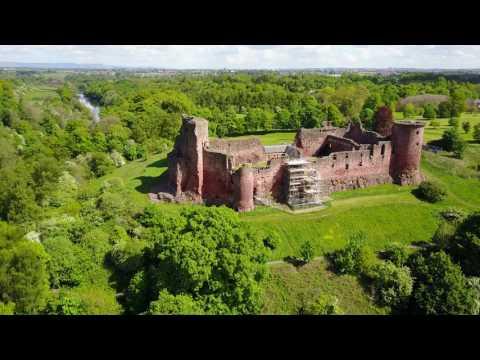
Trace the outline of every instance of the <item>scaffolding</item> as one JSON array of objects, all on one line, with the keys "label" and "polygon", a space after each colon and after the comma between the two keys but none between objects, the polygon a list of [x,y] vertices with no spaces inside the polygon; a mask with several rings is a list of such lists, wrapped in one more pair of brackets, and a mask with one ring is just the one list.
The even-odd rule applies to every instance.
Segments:
[{"label": "scaffolding", "polygon": [[311,166],[310,162],[304,159],[294,159],[287,162],[287,204],[293,209],[298,209],[318,206],[322,204],[321,198],[323,191],[317,170]]}]

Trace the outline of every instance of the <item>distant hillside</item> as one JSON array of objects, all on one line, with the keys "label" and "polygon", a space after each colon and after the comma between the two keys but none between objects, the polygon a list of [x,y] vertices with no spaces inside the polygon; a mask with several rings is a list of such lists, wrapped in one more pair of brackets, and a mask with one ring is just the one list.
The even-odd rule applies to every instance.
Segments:
[{"label": "distant hillside", "polygon": [[446,95],[445,95],[444,95],[422,94],[424,95],[409,96],[402,99],[398,101],[399,108],[403,108],[406,104],[412,104],[416,106],[423,106],[426,104],[431,104],[436,105],[440,104],[440,103],[448,100],[448,96]]}]

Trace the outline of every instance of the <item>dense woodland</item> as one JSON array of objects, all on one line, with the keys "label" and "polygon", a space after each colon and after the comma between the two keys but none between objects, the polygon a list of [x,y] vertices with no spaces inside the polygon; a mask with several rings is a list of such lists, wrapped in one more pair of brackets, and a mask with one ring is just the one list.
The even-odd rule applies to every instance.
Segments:
[{"label": "dense woodland", "polygon": [[[388,108],[392,113],[403,112],[406,117],[455,119],[465,112],[479,111],[472,100],[480,98],[480,84],[437,76],[405,75],[386,77],[345,74],[340,77],[311,74],[281,76],[274,73],[251,75],[245,73],[210,76],[181,75],[156,79],[122,76],[93,76],[73,74],[56,81],[32,72],[0,81],[0,261],[0,314],[256,314],[261,310],[262,281],[268,277],[267,257],[279,242],[277,233],[270,231],[255,231],[234,212],[226,207],[162,207],[138,202],[134,193],[119,180],[102,181],[101,186],[94,186],[96,180],[131,161],[168,153],[180,126],[182,113],[200,116],[209,119],[211,136],[222,137],[266,131],[318,127],[326,120],[343,127],[350,121],[361,121],[366,128],[373,129],[376,119]],[[395,312],[434,314],[479,313],[480,288],[479,281],[480,231],[478,214],[457,214],[443,222],[431,248],[409,255],[405,249],[392,248],[384,260],[369,261],[360,241],[353,239],[345,249],[333,255],[332,260],[339,272],[351,273],[368,278],[381,301]],[[319,298],[299,309],[299,313],[340,313],[329,299]],[[97,124],[76,97],[80,91],[101,107],[101,119]],[[454,153],[462,147],[454,132],[444,137]],[[311,258],[307,244],[303,252],[303,262]],[[48,97],[41,94],[41,88],[50,88]],[[474,134],[480,142],[480,127]]]}]

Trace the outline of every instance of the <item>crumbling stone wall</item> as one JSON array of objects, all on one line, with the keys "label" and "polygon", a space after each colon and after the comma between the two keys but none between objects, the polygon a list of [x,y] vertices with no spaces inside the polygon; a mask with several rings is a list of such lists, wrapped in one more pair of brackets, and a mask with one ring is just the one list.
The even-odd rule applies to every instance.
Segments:
[{"label": "crumbling stone wall", "polygon": [[308,157],[313,156],[318,153],[325,141],[328,135],[332,135],[340,137],[345,133],[345,129],[341,129],[332,127],[323,127],[325,128],[311,129],[305,129],[303,128],[298,131],[295,138],[295,143],[296,147],[300,150],[303,156]]},{"label": "crumbling stone wall", "polygon": [[344,135],[345,137],[353,140],[359,144],[375,144],[381,141],[385,141],[388,139],[373,131],[369,131],[364,129],[361,123],[350,123],[348,128]]},{"label": "crumbling stone wall", "polygon": [[265,161],[265,151],[263,146],[258,138],[248,138],[246,139],[237,139],[233,140],[215,139],[210,140],[208,150],[228,154],[232,159],[233,168],[245,163],[255,163]]},{"label": "crumbling stone wall", "polygon": [[184,117],[180,133],[176,139],[173,151],[168,155],[169,175],[170,184],[174,190],[175,196],[181,196],[187,194],[191,201],[202,201],[203,175],[203,148],[208,142],[208,123],[205,119],[190,117]]},{"label": "crumbling stone wall", "polygon": [[325,140],[324,144],[321,147],[317,153],[320,156],[328,155],[333,152],[350,151],[356,150],[360,149],[360,145],[354,141],[350,139],[345,138],[332,135],[328,135]]},{"label": "crumbling stone wall", "polygon": [[267,167],[263,168],[255,169],[255,196],[266,199],[272,198],[280,202],[284,200],[283,185],[285,170],[285,161],[282,159],[276,159],[269,162]]},{"label": "crumbling stone wall", "polygon": [[314,165],[320,175],[322,183],[327,186],[329,192],[334,192],[366,187],[373,185],[393,182],[390,173],[391,144],[388,140],[375,145],[370,145],[368,149],[332,153],[328,156],[319,158],[315,160]]},{"label": "crumbling stone wall", "polygon": [[233,200],[232,160],[231,157],[223,153],[216,152],[204,149],[203,152],[203,188],[202,195],[206,202],[212,204],[221,204],[223,203],[232,204]]}]

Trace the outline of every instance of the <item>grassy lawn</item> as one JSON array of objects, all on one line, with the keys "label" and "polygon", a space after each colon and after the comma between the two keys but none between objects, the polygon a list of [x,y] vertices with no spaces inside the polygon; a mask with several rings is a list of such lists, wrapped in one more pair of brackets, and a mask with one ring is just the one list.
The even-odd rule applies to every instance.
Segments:
[{"label": "grassy lawn", "polygon": [[320,294],[327,294],[337,298],[339,306],[345,314],[385,314],[386,310],[375,306],[373,301],[370,297],[364,290],[358,280],[354,276],[346,275],[338,276],[328,270],[327,262],[323,259],[319,259],[297,269],[289,264],[275,264],[270,267],[270,273],[268,278],[264,284],[264,306],[262,312],[264,314],[296,314],[297,309],[302,305],[302,299],[309,300],[315,299]]},{"label": "grassy lawn", "polygon": [[264,146],[265,145],[287,144],[291,144],[293,143],[296,132],[289,132],[281,133],[278,132],[274,133],[270,133],[263,135],[250,135],[244,136],[232,137],[229,139],[238,139],[254,137],[258,137]]}]

